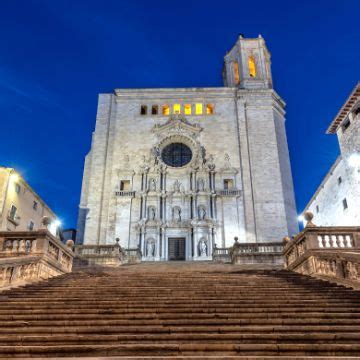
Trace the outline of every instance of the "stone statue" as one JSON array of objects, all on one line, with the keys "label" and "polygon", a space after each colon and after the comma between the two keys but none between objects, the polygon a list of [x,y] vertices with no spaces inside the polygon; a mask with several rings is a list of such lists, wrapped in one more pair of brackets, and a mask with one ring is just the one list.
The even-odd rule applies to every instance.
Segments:
[{"label": "stone statue", "polygon": [[201,239],[199,243],[199,256],[202,257],[206,257],[207,255],[207,245],[205,240],[203,239]]},{"label": "stone statue", "polygon": [[225,161],[225,168],[229,169],[230,167],[231,169],[230,158],[229,154],[225,153],[225,157],[224,155]]},{"label": "stone statue", "polygon": [[174,207],[173,210],[173,220],[177,222],[181,222],[181,208],[179,207]]},{"label": "stone statue", "polygon": [[201,191],[205,191],[205,183],[204,178],[203,180],[202,178],[198,180],[198,190]]},{"label": "stone statue", "polygon": [[199,215],[199,217],[201,220],[205,220],[206,214],[206,209],[202,206],[200,206],[198,211]]},{"label": "stone statue", "polygon": [[214,158],[212,154],[210,154],[209,157],[207,164],[208,162],[208,166],[209,170],[214,170],[215,168]]},{"label": "stone statue", "polygon": [[154,221],[156,216],[156,212],[154,207],[150,207],[149,210],[149,219],[153,221]]},{"label": "stone statue", "polygon": [[155,179],[151,179],[150,182],[150,190],[152,191],[156,191],[156,181]]},{"label": "stone statue", "polygon": [[150,241],[147,241],[147,250],[146,248],[147,253],[147,257],[154,257],[155,255],[155,245],[153,241],[152,240],[148,240]]},{"label": "stone statue", "polygon": [[176,192],[180,192],[181,190],[181,182],[177,179],[174,183],[174,191]]}]

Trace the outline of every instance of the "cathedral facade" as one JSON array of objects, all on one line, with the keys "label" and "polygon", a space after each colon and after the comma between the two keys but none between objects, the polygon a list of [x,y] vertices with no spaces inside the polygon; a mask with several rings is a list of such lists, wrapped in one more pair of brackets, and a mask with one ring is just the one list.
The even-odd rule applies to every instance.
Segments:
[{"label": "cathedral facade", "polygon": [[248,39],[240,36],[235,46],[225,55],[223,73],[224,87],[210,88],[117,89],[111,94],[100,94],[95,128],[90,152],[86,155],[78,222],[78,242],[85,244],[114,244],[117,238],[124,248],[140,247],[144,260],[210,260],[214,247],[229,247],[237,236],[240,242],[281,242],[283,237],[297,233],[297,220],[285,128],[284,103],[273,88],[269,53],[262,37]]}]

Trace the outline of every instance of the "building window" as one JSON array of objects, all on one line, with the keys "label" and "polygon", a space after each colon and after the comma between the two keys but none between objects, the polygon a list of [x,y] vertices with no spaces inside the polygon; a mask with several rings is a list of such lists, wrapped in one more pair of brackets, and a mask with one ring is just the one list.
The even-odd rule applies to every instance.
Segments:
[{"label": "building window", "polygon": [[146,105],[142,105],[141,107],[140,114],[142,115],[146,115],[147,113],[147,106]]},{"label": "building window", "polygon": [[225,179],[223,180],[224,190],[228,190],[233,189],[233,180],[231,179]]},{"label": "building window", "polygon": [[232,65],[233,65],[233,71],[235,83],[237,86],[240,82],[239,67],[238,63],[234,61]]},{"label": "building window", "polygon": [[168,105],[163,105],[162,108],[162,114],[165,115],[169,115],[170,113],[170,109]]},{"label": "building window", "polygon": [[192,111],[192,107],[191,104],[185,104],[184,107],[184,114],[187,115],[191,115]]},{"label": "building window", "polygon": [[18,195],[20,193],[20,189],[21,189],[20,185],[17,183],[14,184],[15,188],[15,191]]},{"label": "building window", "polygon": [[30,221],[28,226],[28,230],[32,231],[34,228],[34,222],[32,221]]},{"label": "building window", "polygon": [[249,72],[250,77],[256,77],[256,65],[255,60],[253,56],[249,56],[248,60],[248,64]]},{"label": "building window", "polygon": [[354,110],[354,114],[355,116],[359,114],[360,112],[360,106]]},{"label": "building window", "polygon": [[161,153],[162,159],[166,165],[174,167],[180,167],[184,166],[190,162],[192,158],[192,152],[190,148],[186,145],[182,143],[172,143],[168,145],[162,150],[162,155]]},{"label": "building window", "polygon": [[130,191],[130,180],[121,180],[120,183],[120,191]]},{"label": "building window", "polygon": [[342,179],[340,175],[338,178],[338,184],[339,186],[342,182]]},{"label": "building window", "polygon": [[180,114],[181,112],[181,105],[179,104],[174,104],[173,107],[173,114]]},{"label": "building window", "polygon": [[35,200],[33,203],[33,209],[36,210],[37,210],[38,206],[38,204]]},{"label": "building window", "polygon": [[316,205],[316,212],[319,213],[319,207],[320,206]]},{"label": "building window", "polygon": [[10,209],[9,216],[10,219],[15,220],[16,215],[17,211],[17,210],[16,206],[12,205]]},{"label": "building window", "polygon": [[206,114],[210,115],[214,114],[214,105],[212,104],[207,104],[206,107]]},{"label": "building window", "polygon": [[349,127],[351,123],[349,119],[346,119],[342,125],[342,131],[345,132],[348,127]]},{"label": "building window", "polygon": [[158,105],[153,105],[152,108],[151,114],[153,115],[157,115],[158,113]]},{"label": "building window", "polygon": [[347,200],[345,197],[342,201],[344,211],[345,210],[348,208]]},{"label": "building window", "polygon": [[203,104],[201,103],[196,103],[195,106],[195,114],[198,115],[202,115],[203,113]]}]

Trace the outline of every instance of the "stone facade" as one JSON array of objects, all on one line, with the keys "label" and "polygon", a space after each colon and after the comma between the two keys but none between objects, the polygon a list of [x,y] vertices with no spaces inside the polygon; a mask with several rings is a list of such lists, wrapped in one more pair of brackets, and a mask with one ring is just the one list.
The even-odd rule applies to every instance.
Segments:
[{"label": "stone facade", "polygon": [[57,217],[51,209],[46,204],[42,199],[18,173],[12,168],[0,167],[0,231],[20,231],[37,230],[42,228],[42,221],[43,217],[48,217],[50,221],[49,231],[55,235],[57,228]]},{"label": "stone facade", "polygon": [[314,221],[317,226],[356,226],[360,224],[360,116],[360,82],[355,88],[331,124],[328,130],[328,134],[337,134],[341,154],[335,162],[306,207],[306,210],[311,211],[314,215]]},{"label": "stone facade", "polygon": [[230,247],[236,235],[240,242],[280,242],[284,235],[297,233],[297,224],[291,172],[285,130],[284,103],[272,88],[269,52],[262,38],[246,39],[240,37],[233,48],[225,56],[223,74],[225,87],[219,88],[118,89],[112,94],[100,94],[97,117],[90,153],[86,155],[78,224],[78,241],[88,245],[114,244],[116,238],[120,238],[120,245],[125,248],[140,247],[144,260],[167,260],[172,258],[173,252],[182,252],[186,260],[211,260],[214,246]]}]

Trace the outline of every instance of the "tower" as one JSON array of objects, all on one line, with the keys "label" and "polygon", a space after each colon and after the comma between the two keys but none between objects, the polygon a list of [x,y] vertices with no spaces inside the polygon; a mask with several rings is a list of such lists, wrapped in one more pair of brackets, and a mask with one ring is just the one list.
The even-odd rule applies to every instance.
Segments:
[{"label": "tower", "polygon": [[258,38],[244,38],[241,34],[231,50],[225,55],[224,60],[223,77],[224,85],[228,87],[237,87],[243,89],[272,89],[272,83],[270,55],[264,40],[259,34]]}]

